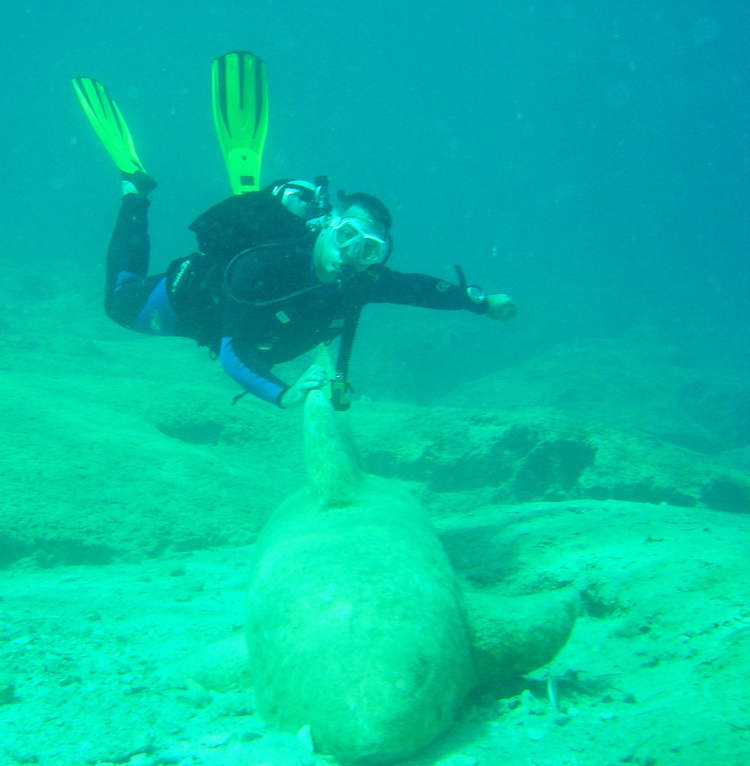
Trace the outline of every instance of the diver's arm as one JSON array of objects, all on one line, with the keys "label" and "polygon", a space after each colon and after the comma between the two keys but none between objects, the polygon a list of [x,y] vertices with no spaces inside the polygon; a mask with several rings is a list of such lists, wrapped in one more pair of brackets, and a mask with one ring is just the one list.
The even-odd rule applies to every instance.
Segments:
[{"label": "diver's arm", "polygon": [[515,314],[515,306],[507,295],[500,294],[486,295],[474,285],[469,289],[465,286],[457,285],[428,275],[403,273],[383,267],[372,270],[372,281],[366,302],[380,303],[384,302],[443,310],[467,310],[477,314],[485,314],[492,319],[509,319]]},{"label": "diver's arm", "polygon": [[467,310],[480,314],[486,311],[485,305],[471,301],[465,290],[459,286],[431,276],[422,274],[403,273],[384,267],[369,270],[367,275],[372,281],[367,297],[367,302],[380,303],[390,303],[445,310]]},{"label": "diver's arm", "polygon": [[221,340],[219,359],[224,371],[248,392],[267,402],[281,406],[282,397],[289,387],[277,377],[273,375],[267,367],[252,354],[247,344],[240,340],[224,336]]},{"label": "diver's arm", "polygon": [[294,384],[288,386],[271,372],[265,365],[258,361],[251,368],[241,357],[247,357],[247,351],[243,349],[243,342],[224,337],[221,342],[220,359],[223,369],[248,392],[263,400],[285,409],[301,405],[310,390],[322,388],[328,380],[325,370],[317,364],[311,365]]}]

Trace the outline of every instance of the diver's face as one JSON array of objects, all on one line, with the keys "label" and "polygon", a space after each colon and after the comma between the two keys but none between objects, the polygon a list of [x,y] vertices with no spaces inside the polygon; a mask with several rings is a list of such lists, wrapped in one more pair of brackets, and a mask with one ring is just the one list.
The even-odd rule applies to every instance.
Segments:
[{"label": "diver's face", "polygon": [[340,278],[344,268],[360,272],[385,260],[389,247],[387,236],[362,208],[354,206],[340,216],[336,215],[332,216],[317,238],[313,255],[316,275],[323,284],[331,283]]},{"label": "diver's face", "polygon": [[331,228],[326,226],[320,232],[315,242],[313,253],[313,260],[315,272],[319,281],[324,284],[329,284],[334,282],[341,277],[342,261],[340,251],[336,246]]}]

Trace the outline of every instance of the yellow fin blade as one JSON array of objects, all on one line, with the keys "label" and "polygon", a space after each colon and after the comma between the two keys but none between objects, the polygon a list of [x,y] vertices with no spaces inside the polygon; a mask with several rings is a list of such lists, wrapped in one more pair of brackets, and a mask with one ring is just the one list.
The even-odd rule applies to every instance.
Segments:
[{"label": "yellow fin blade", "polygon": [[260,185],[260,171],[268,124],[268,94],[264,61],[252,53],[241,51],[234,51],[215,59],[212,64],[212,98],[214,122],[218,138],[227,166],[233,193],[237,195],[257,190]]}]

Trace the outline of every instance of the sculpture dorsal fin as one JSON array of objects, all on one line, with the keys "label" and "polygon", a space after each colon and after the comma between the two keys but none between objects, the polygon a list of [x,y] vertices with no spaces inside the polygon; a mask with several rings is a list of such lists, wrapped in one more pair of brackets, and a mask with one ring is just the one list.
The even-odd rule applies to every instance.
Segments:
[{"label": "sculpture dorsal fin", "polygon": [[[362,480],[362,473],[356,449],[340,413],[335,412],[330,400],[330,385],[321,390],[312,390],[307,394],[304,413],[304,436],[306,469],[310,491],[324,506],[340,506],[349,504],[353,499]],[[326,372],[329,379],[333,377],[333,366],[328,347],[322,344],[317,348],[316,361]]]},{"label": "sculpture dorsal fin", "polygon": [[341,416],[335,412],[327,396],[320,390],[312,390],[306,397],[304,417],[305,453],[306,469],[310,490],[323,505],[332,506],[341,506],[352,502],[362,481],[362,473],[356,451],[352,442],[339,420]]}]

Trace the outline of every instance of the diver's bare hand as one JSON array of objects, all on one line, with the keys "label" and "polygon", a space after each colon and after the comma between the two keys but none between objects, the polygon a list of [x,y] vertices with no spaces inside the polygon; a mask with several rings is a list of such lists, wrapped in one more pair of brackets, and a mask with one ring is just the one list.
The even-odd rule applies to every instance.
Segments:
[{"label": "diver's bare hand", "polygon": [[508,295],[501,294],[486,295],[486,316],[492,319],[506,321],[513,318],[517,312],[517,308]]},{"label": "diver's bare hand", "polygon": [[324,369],[317,364],[313,364],[306,371],[297,381],[284,392],[279,403],[282,408],[288,408],[297,406],[303,403],[308,392],[315,389],[320,389],[327,383],[328,379]]}]

